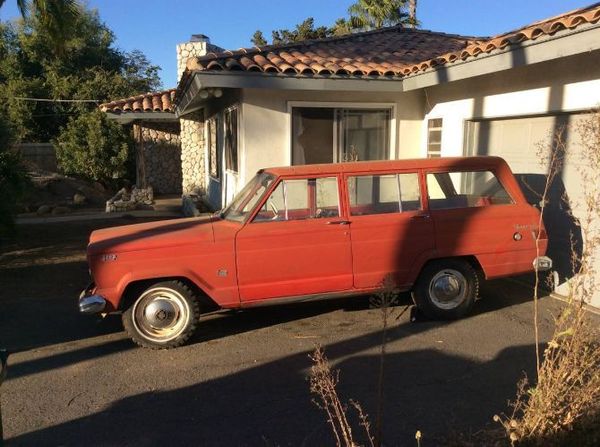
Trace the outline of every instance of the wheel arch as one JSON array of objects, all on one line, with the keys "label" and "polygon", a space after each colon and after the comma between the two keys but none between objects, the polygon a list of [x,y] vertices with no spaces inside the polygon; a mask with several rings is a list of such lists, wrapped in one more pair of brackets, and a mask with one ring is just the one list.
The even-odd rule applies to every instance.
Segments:
[{"label": "wheel arch", "polygon": [[218,309],[220,307],[198,284],[186,277],[180,276],[168,276],[166,277],[159,277],[142,279],[130,281],[125,287],[119,302],[118,310],[123,311],[130,307],[138,296],[146,289],[154,284],[171,281],[178,281],[184,284],[191,289],[198,298],[202,312]]},{"label": "wheel arch", "polygon": [[421,265],[416,277],[417,280],[425,268],[431,263],[436,262],[447,260],[462,260],[470,264],[477,274],[478,278],[480,281],[486,278],[486,274],[481,264],[475,255],[464,255],[460,256],[450,256],[434,258],[429,259]]}]

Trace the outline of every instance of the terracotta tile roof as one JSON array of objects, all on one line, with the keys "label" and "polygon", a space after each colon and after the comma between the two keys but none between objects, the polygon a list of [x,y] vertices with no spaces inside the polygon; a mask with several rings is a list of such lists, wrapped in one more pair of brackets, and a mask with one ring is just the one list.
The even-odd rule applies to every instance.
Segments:
[{"label": "terracotta tile roof", "polygon": [[174,112],[174,100],[176,89],[163,90],[165,91],[149,93],[128,98],[114,101],[100,105],[100,109],[104,112],[118,113],[137,112]]},{"label": "terracotta tile roof", "polygon": [[324,75],[404,77],[421,71],[505,48],[567,29],[573,29],[583,24],[597,23],[600,18],[600,2],[587,7],[576,10],[491,38],[478,38],[394,27],[330,38],[304,41],[283,45],[275,45],[209,54],[188,60],[186,74],[192,71],[237,71],[299,75]]},{"label": "terracotta tile roof", "polygon": [[400,76],[405,68],[423,60],[448,52],[463,49],[476,38],[397,27],[390,27],[373,31],[351,34],[339,37],[305,41],[282,45],[275,45],[217,53],[210,53],[205,56],[189,59],[187,66],[188,70],[211,71],[238,71],[310,75],[387,76]]},{"label": "terracotta tile roof", "polygon": [[575,10],[531,24],[519,29],[509,32],[478,42],[474,42],[461,50],[447,53],[424,61],[415,65],[404,71],[403,75],[408,75],[446,64],[493,52],[497,50],[503,50],[513,45],[518,45],[526,41],[535,40],[541,37],[551,35],[564,30],[572,30],[582,25],[599,23],[600,19],[600,3],[596,3],[586,7]]}]

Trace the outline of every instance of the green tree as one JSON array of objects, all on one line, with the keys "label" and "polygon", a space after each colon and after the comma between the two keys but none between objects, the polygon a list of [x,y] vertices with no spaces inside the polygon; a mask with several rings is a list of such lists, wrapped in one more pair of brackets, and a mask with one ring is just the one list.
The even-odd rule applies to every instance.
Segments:
[{"label": "green tree", "polygon": [[[349,17],[338,18],[332,27],[322,26],[314,28],[314,20],[311,16],[291,29],[272,30],[272,44],[284,44],[299,41],[346,35],[358,30],[368,30],[397,25],[415,27],[419,25],[416,16],[417,0],[358,0],[348,8]],[[251,38],[252,43],[257,46],[265,46],[267,42],[262,32],[258,29]]]},{"label": "green tree", "polygon": [[132,155],[130,149],[132,145],[130,133],[120,125],[108,119],[104,113],[98,109],[71,119],[65,129],[54,142],[58,161],[64,173],[68,175],[73,175],[96,181],[111,183],[114,179],[126,177],[130,168]]},{"label": "green tree", "polygon": [[258,47],[261,47],[267,45],[267,42],[261,30],[256,30],[251,39],[252,44]]},{"label": "green tree", "polygon": [[331,29],[325,26],[314,27],[314,18],[309,17],[302,22],[296,25],[293,30],[283,29],[272,31],[272,44],[285,44],[293,42],[315,39],[325,38],[331,35]]},{"label": "green tree", "polygon": [[[57,53],[61,53],[64,49],[64,43],[69,36],[71,22],[77,18],[80,13],[80,6],[78,0],[16,0],[17,5],[22,16],[24,18],[34,15],[39,22],[53,49]],[[6,1],[0,0],[0,9]]]},{"label": "green tree", "polygon": [[[97,12],[82,9],[76,19],[71,22],[70,36],[64,43],[64,51],[60,54],[53,54],[39,21],[34,15],[15,23],[0,23],[0,101],[8,105],[7,116],[15,132],[15,140],[46,142],[57,137],[70,118],[97,108],[98,104],[116,98],[130,96],[158,89],[161,85],[158,76],[158,67],[151,65],[143,53],[136,51],[129,53],[118,50],[114,45],[115,38],[113,33],[100,19]],[[70,103],[35,101],[26,101],[19,98],[39,98],[95,101]]]},{"label": "green tree", "polygon": [[357,0],[357,2],[349,7],[348,12],[350,15],[350,19],[354,27],[365,30],[377,29],[386,26],[402,25],[406,26],[412,24],[408,11],[407,13],[408,0]]},{"label": "green tree", "polygon": [[28,183],[28,177],[18,154],[11,150],[10,147],[12,136],[9,124],[3,111],[0,110],[0,236],[8,235],[14,232],[14,218],[16,211],[18,201],[25,189]]}]

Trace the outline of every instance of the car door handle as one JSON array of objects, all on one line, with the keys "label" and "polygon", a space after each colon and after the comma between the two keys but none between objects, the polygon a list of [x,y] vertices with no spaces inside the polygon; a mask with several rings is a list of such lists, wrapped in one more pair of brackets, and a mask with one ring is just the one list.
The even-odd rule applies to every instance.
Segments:
[{"label": "car door handle", "polygon": [[348,225],[352,222],[345,220],[340,220],[338,221],[329,221],[325,223],[328,225]]},{"label": "car door handle", "polygon": [[430,215],[428,214],[417,214],[413,216],[412,215],[412,219],[426,219],[430,218]]}]

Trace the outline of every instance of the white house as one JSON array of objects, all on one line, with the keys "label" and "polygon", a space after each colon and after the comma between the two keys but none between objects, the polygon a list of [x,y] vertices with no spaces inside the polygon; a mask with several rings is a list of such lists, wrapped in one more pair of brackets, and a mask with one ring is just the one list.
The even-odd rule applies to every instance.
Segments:
[{"label": "white house", "polygon": [[[177,145],[170,157],[181,165],[182,193],[196,195],[216,209],[224,206],[258,169],[268,166],[340,161],[350,157],[361,159],[433,157],[479,154],[501,155],[523,180],[532,202],[539,201],[534,192],[545,182],[546,168],[540,163],[539,148],[551,148],[551,135],[561,129],[573,155],[581,151],[576,127],[600,102],[600,3],[491,38],[461,36],[397,27],[284,45],[226,51],[212,45],[204,35],[193,36],[192,41],[178,46],[178,65],[181,76],[177,89],[103,104],[102,109],[119,121],[137,123],[143,153],[145,126],[168,125]],[[571,273],[570,253],[572,239],[580,248],[582,236],[574,218],[582,218],[583,186],[577,169],[583,161],[572,155],[552,192],[555,199],[568,195],[567,205],[551,207],[545,220],[551,241],[550,254],[556,261],[561,284]],[[150,148],[142,159],[153,159]],[[156,131],[153,138],[162,138]]]}]

